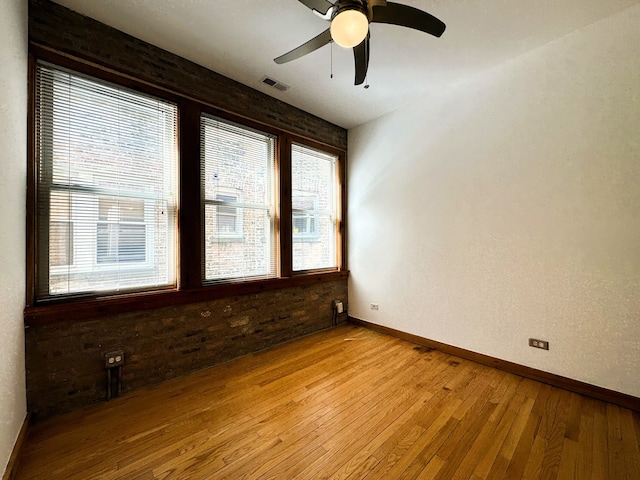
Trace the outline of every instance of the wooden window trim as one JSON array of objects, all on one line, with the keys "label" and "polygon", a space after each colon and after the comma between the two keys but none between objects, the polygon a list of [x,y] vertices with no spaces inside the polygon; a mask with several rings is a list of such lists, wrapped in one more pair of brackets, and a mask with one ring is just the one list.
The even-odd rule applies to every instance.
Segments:
[{"label": "wooden window trim", "polygon": [[[227,111],[96,64],[34,44],[30,44],[29,65],[29,111],[27,210],[27,304],[24,314],[26,325],[85,319],[100,316],[188,303],[341,280],[347,279],[345,225],[346,203],[346,151]],[[179,162],[178,269],[178,288],[111,295],[92,295],[56,298],[36,301],[36,212],[37,164],[35,130],[33,126],[35,107],[35,77],[36,65],[39,60],[47,62],[177,103],[179,108],[178,133]],[[275,225],[278,233],[278,249],[280,256],[278,279],[230,282],[213,285],[203,285],[203,264],[200,260],[202,241],[202,221],[204,213],[201,202],[199,121],[203,112],[252,128],[276,135],[277,139],[275,166],[276,186],[280,201],[277,208]],[[293,142],[338,155],[338,188],[341,195],[340,216],[337,239],[338,268],[293,273],[291,266],[292,243],[291,232],[291,146]]]},{"label": "wooden window trim", "polygon": [[200,302],[289,288],[300,287],[324,283],[346,280],[349,275],[348,271],[342,271],[317,273],[285,278],[228,283],[194,289],[157,291],[100,297],[57,300],[35,306],[27,307],[24,312],[26,326],[34,326],[58,322],[83,320],[135,311],[140,311]]}]

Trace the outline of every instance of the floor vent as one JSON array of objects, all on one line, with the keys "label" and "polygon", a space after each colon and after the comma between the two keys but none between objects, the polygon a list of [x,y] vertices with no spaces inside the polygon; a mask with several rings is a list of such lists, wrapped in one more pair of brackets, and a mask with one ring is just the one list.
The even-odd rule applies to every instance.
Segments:
[{"label": "floor vent", "polygon": [[284,92],[290,88],[289,86],[269,77],[265,76],[264,78],[263,76],[262,82],[272,87]]}]

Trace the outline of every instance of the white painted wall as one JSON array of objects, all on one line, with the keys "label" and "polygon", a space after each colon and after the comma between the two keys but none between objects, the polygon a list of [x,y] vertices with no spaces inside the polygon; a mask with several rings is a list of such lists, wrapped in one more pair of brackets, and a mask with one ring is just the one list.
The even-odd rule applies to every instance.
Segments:
[{"label": "white painted wall", "polygon": [[[640,107],[640,5],[585,28],[453,87],[437,104],[420,102],[349,131],[349,314],[374,323],[640,397]],[[529,336],[550,340],[550,352],[526,346]],[[368,308],[371,302],[380,304],[379,312]]]},{"label": "white painted wall", "polygon": [[25,302],[25,230],[27,122],[27,0],[2,0],[0,11],[0,206],[0,317],[0,441],[0,472],[4,472],[26,414],[23,313]]}]

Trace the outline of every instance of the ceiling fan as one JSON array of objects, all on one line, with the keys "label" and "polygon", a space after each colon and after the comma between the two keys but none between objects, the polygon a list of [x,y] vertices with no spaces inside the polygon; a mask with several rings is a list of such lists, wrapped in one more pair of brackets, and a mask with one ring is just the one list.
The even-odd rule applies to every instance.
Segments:
[{"label": "ceiling fan", "polygon": [[331,22],[330,28],[305,43],[285,54],[274,59],[277,64],[282,64],[299,58],[333,41],[344,48],[353,48],[355,63],[355,85],[360,85],[365,81],[369,62],[369,23],[381,23],[397,25],[422,31],[438,37],[442,35],[446,27],[442,21],[426,12],[413,7],[383,0],[338,0],[334,3],[324,0],[298,0],[309,8],[317,15],[326,20]]}]

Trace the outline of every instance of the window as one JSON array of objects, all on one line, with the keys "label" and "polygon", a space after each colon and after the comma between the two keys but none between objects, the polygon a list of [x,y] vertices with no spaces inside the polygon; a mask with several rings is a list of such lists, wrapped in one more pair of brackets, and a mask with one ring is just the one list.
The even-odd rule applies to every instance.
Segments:
[{"label": "window", "polygon": [[339,265],[336,253],[337,229],[339,222],[336,195],[337,178],[336,171],[338,156],[297,144],[293,144],[291,151],[292,197],[292,230],[293,252],[292,262],[294,271],[301,271],[317,269],[335,268]]},{"label": "window", "polygon": [[273,135],[267,134],[208,115],[201,115],[201,162],[204,197],[204,280],[216,282],[233,279],[267,278],[276,277],[277,247],[274,223],[275,199],[274,183],[275,139]]},{"label": "window", "polygon": [[105,291],[122,291],[172,286],[176,284],[175,251],[177,144],[176,136],[177,107],[172,103],[40,62],[36,69],[36,126],[37,194],[36,233],[38,273],[36,293],[37,298]]},{"label": "window", "polygon": [[[38,49],[32,77],[32,153],[28,189],[28,310],[45,317],[59,311],[62,318],[85,318],[88,310],[99,313],[106,303],[119,311],[129,311],[127,306],[170,305],[300,285],[342,277],[344,252],[342,213],[343,151],[229,113],[128,77],[121,85],[104,80],[103,76],[120,83],[118,74]],[[319,276],[305,278],[310,272]]]}]

